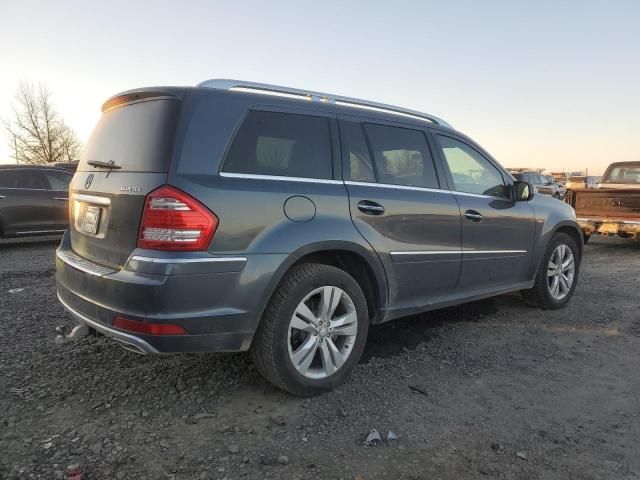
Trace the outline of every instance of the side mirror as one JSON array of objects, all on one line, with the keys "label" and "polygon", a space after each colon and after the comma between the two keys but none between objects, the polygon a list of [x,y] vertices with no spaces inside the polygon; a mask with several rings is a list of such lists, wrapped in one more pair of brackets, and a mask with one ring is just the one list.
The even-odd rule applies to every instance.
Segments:
[{"label": "side mirror", "polygon": [[514,193],[514,197],[515,201],[528,201],[532,199],[534,195],[534,190],[532,186],[528,182],[518,181],[514,181],[513,186]]}]

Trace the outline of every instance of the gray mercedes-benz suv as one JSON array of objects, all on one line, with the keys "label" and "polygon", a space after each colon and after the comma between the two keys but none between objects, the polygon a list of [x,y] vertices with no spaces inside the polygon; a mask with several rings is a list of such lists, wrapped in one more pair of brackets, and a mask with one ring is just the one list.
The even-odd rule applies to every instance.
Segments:
[{"label": "gray mercedes-benz suv", "polygon": [[70,187],[70,225],[57,252],[57,288],[60,301],[82,323],[140,353],[236,351],[251,350],[259,371],[274,384],[296,394],[309,395],[328,390],[344,379],[361,357],[370,325],[421,312],[519,290],[526,299],[546,309],[560,308],[570,300],[576,286],[584,243],[571,206],[534,193],[531,185],[516,180],[482,148],[437,117],[393,106],[319,93],[240,81],[212,80],[193,88],[146,88],[120,93],[104,103],[103,114],[88,144]]}]

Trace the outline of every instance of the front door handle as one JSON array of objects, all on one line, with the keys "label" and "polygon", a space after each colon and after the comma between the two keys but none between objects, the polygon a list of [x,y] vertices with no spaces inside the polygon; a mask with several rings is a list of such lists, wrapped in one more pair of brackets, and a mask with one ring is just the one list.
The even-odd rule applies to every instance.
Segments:
[{"label": "front door handle", "polygon": [[379,215],[384,214],[385,210],[383,206],[375,202],[366,200],[363,200],[358,203],[358,209],[366,214],[373,215]]},{"label": "front door handle", "polygon": [[466,218],[470,220],[475,222],[479,222],[483,220],[483,216],[478,212],[474,210],[467,210],[464,215],[465,217]]},{"label": "front door handle", "polygon": [[2,199],[6,198],[4,195],[0,195],[0,199]]},{"label": "front door handle", "polygon": [[54,200],[59,201],[68,201],[68,197],[54,197]]}]

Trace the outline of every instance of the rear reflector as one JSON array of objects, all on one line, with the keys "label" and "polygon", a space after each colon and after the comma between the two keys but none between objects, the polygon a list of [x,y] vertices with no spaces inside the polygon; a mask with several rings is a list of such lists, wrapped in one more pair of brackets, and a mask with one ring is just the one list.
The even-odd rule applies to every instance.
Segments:
[{"label": "rear reflector", "polygon": [[113,319],[112,325],[117,328],[126,331],[150,335],[183,335],[187,334],[186,330],[182,327],[178,325],[172,324],[151,323],[138,321],[115,316]]},{"label": "rear reflector", "polygon": [[142,248],[160,250],[180,250],[185,251],[206,250],[218,226],[218,219],[215,214],[188,194],[174,187],[165,185],[148,194],[145,203],[141,224],[138,246]]}]

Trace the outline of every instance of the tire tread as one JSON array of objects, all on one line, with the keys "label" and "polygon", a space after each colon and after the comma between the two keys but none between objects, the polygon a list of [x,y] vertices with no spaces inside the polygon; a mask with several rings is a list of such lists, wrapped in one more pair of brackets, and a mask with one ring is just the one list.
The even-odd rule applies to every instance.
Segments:
[{"label": "tire tread", "polygon": [[253,340],[251,351],[255,366],[262,376],[277,387],[297,395],[310,395],[314,392],[304,388],[296,388],[284,379],[276,367],[277,363],[275,348],[276,341],[275,332],[277,322],[281,315],[281,311],[294,288],[301,282],[310,277],[325,273],[337,272],[344,275],[346,272],[330,265],[314,263],[304,263],[295,266],[287,273],[281,283],[276,289],[267,306]]}]

